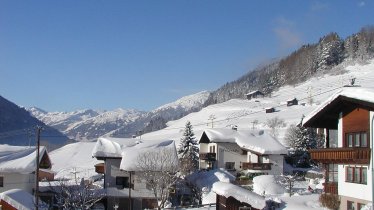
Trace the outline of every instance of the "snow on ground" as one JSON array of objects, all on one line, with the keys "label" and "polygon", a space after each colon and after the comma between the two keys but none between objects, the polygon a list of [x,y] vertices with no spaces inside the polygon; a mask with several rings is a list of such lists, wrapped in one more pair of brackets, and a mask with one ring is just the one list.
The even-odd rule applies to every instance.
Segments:
[{"label": "snow on ground", "polygon": [[281,194],[285,193],[285,189],[279,184],[278,184],[274,175],[260,175],[262,176],[257,176],[253,178],[253,191],[258,194],[261,195],[274,195]]},{"label": "snow on ground", "polygon": [[95,171],[94,165],[100,162],[95,158],[92,157],[92,152],[96,142],[79,142],[75,143],[71,143],[49,153],[52,164],[52,170],[56,173],[55,178],[72,178],[76,172],[78,177],[85,177],[87,178],[97,174]]},{"label": "snow on ground", "polygon": [[[289,125],[299,123],[303,115],[305,116],[318,107],[318,105],[327,99],[345,85],[349,84],[351,78],[356,78],[356,85],[366,88],[374,89],[374,59],[364,65],[356,65],[344,67],[344,63],[335,69],[346,69],[346,73],[342,74],[329,75],[325,75],[311,79],[303,83],[293,86],[285,86],[274,92],[271,97],[248,100],[240,99],[233,99],[226,102],[209,106],[198,112],[192,113],[178,120],[167,122],[168,127],[162,130],[143,135],[142,138],[147,139],[172,139],[176,141],[176,145],[179,145],[180,138],[182,137],[185,124],[188,120],[192,123],[195,135],[199,139],[204,129],[212,127],[212,120],[209,120],[210,116],[214,114],[213,127],[216,128],[231,127],[231,125],[238,125],[238,130],[251,128],[262,129],[269,129],[265,124],[268,119],[278,117],[285,120],[287,126],[279,129],[278,140],[285,145],[284,136]],[[299,105],[287,107],[285,102],[289,99],[295,97],[299,100]],[[265,113],[266,107],[275,107],[277,111],[273,113]],[[258,121],[257,125],[251,122]],[[312,105],[309,101],[313,101]]]},{"label": "snow on ground", "polygon": [[295,181],[293,189],[293,195],[290,197],[288,192],[285,192],[285,188],[278,183],[275,176],[271,175],[263,175],[254,177],[253,182],[253,191],[259,194],[265,195],[266,199],[280,201],[282,201],[282,203],[278,209],[296,210],[305,209],[307,210],[312,209],[314,210],[319,209],[326,209],[321,206],[318,200],[320,194],[308,192],[308,186],[310,186],[314,189],[318,188],[320,184],[313,181],[308,180],[304,181]]},{"label": "snow on ground", "polygon": [[307,195],[301,195],[303,196],[298,195],[294,195],[290,197],[287,195],[283,195],[282,197],[278,197],[283,201],[283,205],[279,208],[277,209],[292,210],[328,210],[328,209],[321,206],[318,200],[319,200],[319,194],[311,194]]}]

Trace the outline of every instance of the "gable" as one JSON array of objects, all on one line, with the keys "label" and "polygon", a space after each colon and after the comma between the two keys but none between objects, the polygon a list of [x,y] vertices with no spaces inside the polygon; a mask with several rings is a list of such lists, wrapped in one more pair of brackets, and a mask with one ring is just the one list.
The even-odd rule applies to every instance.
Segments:
[{"label": "gable", "polygon": [[205,131],[204,131],[199,141],[199,143],[210,143],[210,140],[206,134]]},{"label": "gable", "polygon": [[357,99],[344,96],[338,96],[333,100],[329,103],[321,108],[304,122],[302,126],[309,127],[322,128],[337,129],[338,122],[339,118],[339,114],[342,112],[344,116],[353,111],[353,110],[358,108],[363,109],[370,111],[374,110],[374,105],[373,103]]},{"label": "gable", "polygon": [[52,166],[51,161],[47,152],[45,151],[43,154],[39,163],[40,168],[45,169],[51,169]]}]

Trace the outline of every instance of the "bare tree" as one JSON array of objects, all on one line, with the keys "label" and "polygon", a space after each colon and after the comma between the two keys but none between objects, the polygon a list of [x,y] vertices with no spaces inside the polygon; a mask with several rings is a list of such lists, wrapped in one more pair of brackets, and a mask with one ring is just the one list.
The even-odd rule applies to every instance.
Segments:
[{"label": "bare tree", "polygon": [[84,178],[78,179],[80,178],[75,178],[75,180],[71,180],[63,179],[49,183],[51,189],[54,194],[58,208],[67,209],[89,209],[96,203],[102,199],[106,195],[102,187],[95,184],[88,180],[84,180]]},{"label": "bare tree", "polygon": [[289,196],[291,197],[293,193],[293,189],[295,181],[300,178],[300,175],[297,173],[290,175],[281,175],[279,178],[278,182],[289,192]]},{"label": "bare tree", "polygon": [[275,118],[268,119],[266,123],[266,124],[270,129],[271,127],[271,134],[273,137],[277,137],[279,134],[279,133],[278,129],[282,127],[285,127],[286,125],[285,121],[284,120],[277,117],[273,117]]},{"label": "bare tree", "polygon": [[158,202],[158,209],[163,208],[165,204],[169,197],[169,189],[173,187],[173,186],[177,180],[178,160],[175,150],[167,148],[165,148],[155,151],[151,151],[145,152],[138,156],[137,165],[138,170],[137,174],[143,179],[144,179],[149,187],[153,192],[154,195]]}]

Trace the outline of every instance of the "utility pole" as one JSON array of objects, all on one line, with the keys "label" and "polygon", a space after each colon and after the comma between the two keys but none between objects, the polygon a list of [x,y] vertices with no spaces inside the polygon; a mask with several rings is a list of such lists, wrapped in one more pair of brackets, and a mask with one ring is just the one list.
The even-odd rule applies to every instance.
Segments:
[{"label": "utility pole", "polygon": [[132,173],[133,172],[129,171],[129,210],[132,210],[132,200],[131,196],[132,182],[132,175],[131,177]]},{"label": "utility pole", "polygon": [[140,130],[136,132],[139,137],[140,141],[141,139],[141,135],[142,137],[143,132],[144,131]]},{"label": "utility pole", "polygon": [[36,178],[35,195],[34,193],[35,197],[36,210],[40,209],[39,208],[39,189],[39,170],[40,148],[40,136],[42,128],[41,126],[37,126],[36,129],[37,146],[36,151]]},{"label": "utility pole", "polygon": [[213,115],[210,115],[208,120],[211,120],[211,126],[213,129],[213,123],[216,118],[215,115],[211,114]]},{"label": "utility pole", "polygon": [[259,124],[258,123],[258,120],[257,119],[251,122],[252,124],[252,129],[255,129],[255,125]]}]

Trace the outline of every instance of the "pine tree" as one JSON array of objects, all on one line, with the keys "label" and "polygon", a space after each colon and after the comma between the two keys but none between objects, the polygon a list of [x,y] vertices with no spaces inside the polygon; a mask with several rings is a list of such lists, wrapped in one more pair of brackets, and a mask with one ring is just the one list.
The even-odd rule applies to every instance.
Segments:
[{"label": "pine tree", "polygon": [[301,121],[298,125],[294,126],[294,125],[289,128],[286,135],[286,141],[288,142],[289,146],[293,148],[295,153],[291,155],[291,156],[298,160],[296,164],[297,166],[302,167],[306,167],[310,166],[311,162],[310,155],[308,151],[310,149],[314,149],[321,145],[323,140],[323,136],[318,135],[316,131],[316,129],[303,127]]},{"label": "pine tree", "polygon": [[181,170],[186,174],[188,174],[198,169],[199,157],[199,149],[198,144],[193,132],[191,122],[187,121],[183,135],[181,139],[180,145],[178,151],[179,158],[180,160]]}]

